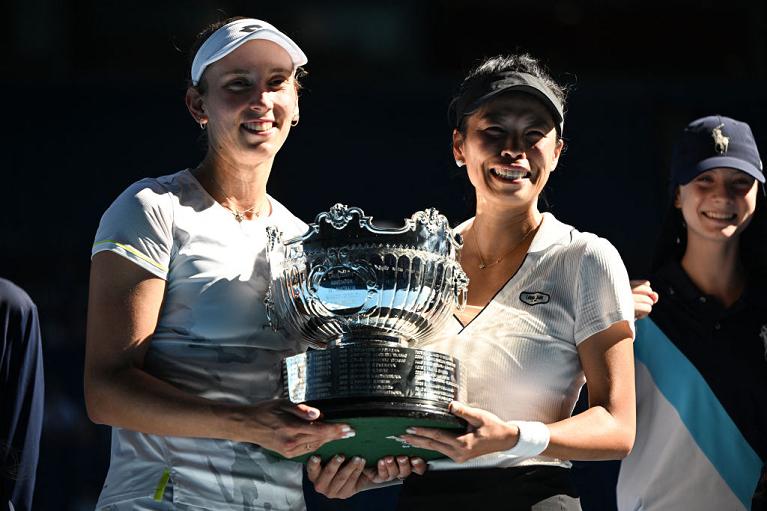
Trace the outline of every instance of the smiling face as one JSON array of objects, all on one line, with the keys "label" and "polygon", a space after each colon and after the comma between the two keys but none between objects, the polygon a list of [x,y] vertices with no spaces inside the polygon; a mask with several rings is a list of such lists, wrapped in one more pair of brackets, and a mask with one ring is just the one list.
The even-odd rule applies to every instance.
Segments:
[{"label": "smiling face", "polygon": [[291,122],[298,114],[298,103],[295,77],[291,59],[285,50],[273,42],[264,40],[253,40],[244,44],[225,57],[208,67],[203,74],[204,92],[190,87],[187,92],[187,105],[195,120],[207,122],[209,150],[224,157],[254,163],[272,159],[287,138]]},{"label": "smiling face", "polygon": [[454,158],[466,163],[469,178],[476,191],[478,204],[486,204],[501,208],[536,207],[537,199],[557,164],[563,144],[557,136],[553,117],[544,104],[533,96],[523,93],[506,93],[484,103],[481,108],[466,118],[464,132],[454,131],[453,138]]},{"label": "smiling face", "polygon": [[731,168],[716,168],[701,173],[687,184],[679,187],[675,201],[675,206],[680,209],[687,225],[688,241],[696,237],[703,240],[727,242],[735,239],[749,224],[755,211],[758,187],[755,179],[746,173]]}]

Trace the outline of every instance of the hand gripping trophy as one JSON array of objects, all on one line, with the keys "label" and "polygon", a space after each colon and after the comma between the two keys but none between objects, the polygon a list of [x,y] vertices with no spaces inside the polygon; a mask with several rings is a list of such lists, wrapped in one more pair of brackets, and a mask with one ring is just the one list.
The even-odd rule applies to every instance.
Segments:
[{"label": "hand gripping trophy", "polygon": [[399,228],[379,227],[358,208],[336,204],[327,212],[320,213],[304,235],[284,241],[279,231],[270,227],[267,252],[271,270],[271,283],[266,302],[271,325],[304,338],[313,349],[283,360],[285,396],[295,403],[307,403],[323,411],[323,420],[348,422],[357,432],[356,437],[327,443],[315,453],[325,459],[337,453],[365,458],[369,464],[386,455],[404,454],[433,460],[441,454],[411,447],[398,438],[410,425],[462,429],[466,423],[447,412],[450,401],[462,398],[459,362],[448,355],[412,347],[439,330],[456,306],[464,306],[469,281],[456,259],[462,245],[460,236],[450,229],[447,219],[433,208],[417,212]]}]

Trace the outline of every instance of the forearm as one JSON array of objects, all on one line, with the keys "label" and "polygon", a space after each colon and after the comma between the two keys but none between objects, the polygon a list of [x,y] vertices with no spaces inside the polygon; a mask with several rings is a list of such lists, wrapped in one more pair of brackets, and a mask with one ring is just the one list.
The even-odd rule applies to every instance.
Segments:
[{"label": "forearm", "polygon": [[635,433],[635,426],[633,414],[627,412],[623,414],[612,413],[602,406],[593,406],[584,412],[564,420],[549,425],[550,435],[550,442],[543,455],[561,459],[591,461],[620,459],[628,455],[633,445]]},{"label": "forearm", "polygon": [[228,439],[256,444],[290,457],[305,453],[329,441],[354,432],[346,424],[318,424],[319,410],[303,404],[293,404],[284,400],[272,399],[247,404],[237,404],[218,402],[184,391],[144,371],[144,359],[157,324],[164,297],[165,282],[115,254],[103,253],[94,257],[91,281],[85,363],[85,395],[89,416],[95,422],[157,435]]},{"label": "forearm", "polygon": [[213,401],[183,391],[135,367],[128,367],[109,371],[93,372],[85,377],[85,396],[89,416],[94,422],[157,435],[216,438],[242,440],[241,427],[243,417],[241,406]]}]

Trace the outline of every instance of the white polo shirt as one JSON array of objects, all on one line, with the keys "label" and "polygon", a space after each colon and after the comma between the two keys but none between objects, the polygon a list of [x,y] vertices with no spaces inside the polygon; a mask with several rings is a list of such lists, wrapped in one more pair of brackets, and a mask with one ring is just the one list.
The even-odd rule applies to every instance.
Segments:
[{"label": "white polo shirt", "polygon": [[[267,225],[279,228],[287,238],[304,233],[308,227],[270,196],[271,215],[238,223],[230,212],[213,199],[187,169],[168,176],[144,179],[133,184],[116,199],[101,219],[92,253],[108,250],[120,255],[166,281],[165,294],[157,325],[144,360],[144,371],[188,393],[219,402],[251,404],[281,395],[280,371],[282,358],[304,350],[305,345],[271,330],[265,314],[264,299],[270,277],[265,251]],[[304,509],[301,464],[274,458],[254,444],[219,439],[162,436],[113,427],[110,468],[97,508],[155,497],[162,498],[166,485],[171,485],[174,504],[221,511],[250,510],[295,511]]]},{"label": "white polo shirt", "polygon": [[[626,269],[617,251],[608,241],[593,234],[580,232],[573,227],[560,222],[552,214],[544,213],[542,223],[520,268],[481,312],[464,328],[455,317],[443,333],[419,347],[450,354],[460,359],[466,379],[468,404],[490,411],[504,420],[539,421],[548,424],[570,417],[585,379],[576,347],[591,336],[624,320],[633,328],[634,305]],[[537,464],[570,467],[569,461],[542,456],[531,458],[508,457],[501,453],[493,453],[459,465],[446,459],[429,462],[433,469],[451,469],[495,466],[504,467]],[[470,219],[457,228],[463,231],[474,219]]]}]

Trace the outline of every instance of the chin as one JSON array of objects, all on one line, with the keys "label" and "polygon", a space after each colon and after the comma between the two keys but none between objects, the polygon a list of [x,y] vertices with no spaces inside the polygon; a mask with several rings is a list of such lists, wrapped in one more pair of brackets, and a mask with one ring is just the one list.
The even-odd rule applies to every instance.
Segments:
[{"label": "chin", "polygon": [[523,191],[517,190],[515,191],[511,191],[507,193],[497,193],[493,195],[491,200],[505,207],[513,206],[518,207],[526,207],[536,203],[538,197],[536,196],[532,197]]}]

